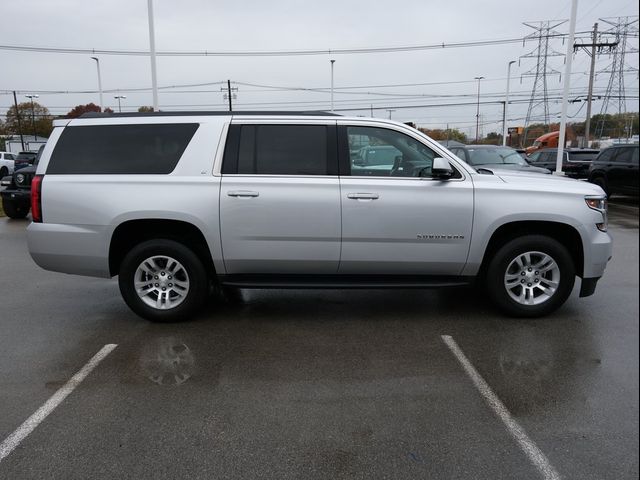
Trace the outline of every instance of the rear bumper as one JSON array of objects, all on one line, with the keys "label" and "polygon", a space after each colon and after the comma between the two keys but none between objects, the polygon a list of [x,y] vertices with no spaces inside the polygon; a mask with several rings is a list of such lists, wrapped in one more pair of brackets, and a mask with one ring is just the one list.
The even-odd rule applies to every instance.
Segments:
[{"label": "rear bumper", "polygon": [[110,278],[108,259],[108,244],[105,226],[52,224],[48,223],[31,223],[27,229],[27,239],[29,252],[34,261],[43,269],[65,273],[106,278]]}]

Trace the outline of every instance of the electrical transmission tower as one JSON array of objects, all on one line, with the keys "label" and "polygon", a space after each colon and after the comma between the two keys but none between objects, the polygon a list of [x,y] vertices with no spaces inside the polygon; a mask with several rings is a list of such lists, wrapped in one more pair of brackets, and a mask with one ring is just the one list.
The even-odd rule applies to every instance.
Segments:
[{"label": "electrical transmission tower", "polygon": [[566,22],[566,20],[550,20],[546,21],[527,23],[525,21],[524,25],[536,31],[524,38],[524,44],[528,40],[537,40],[537,47],[532,51],[519,58],[536,58],[536,63],[535,67],[528,71],[523,73],[520,77],[535,77],[525,122],[523,138],[523,144],[526,144],[528,128],[531,122],[535,115],[540,115],[540,110],[542,110],[541,115],[544,124],[548,126],[550,121],[549,114],[547,81],[547,77],[551,75],[560,75],[560,72],[549,66],[548,61],[548,57],[561,56],[565,55],[552,49],[549,44],[551,39],[563,36],[554,29]]},{"label": "electrical transmission tower", "polygon": [[[628,41],[629,37],[638,37],[638,17],[627,17],[601,18],[600,21],[611,26],[608,30],[602,31],[606,35],[612,35],[618,43],[617,47],[611,51],[611,63],[597,74],[607,73],[610,75],[595,132],[597,139],[602,137],[605,125],[604,114],[614,112],[622,115],[626,114],[625,73],[630,72],[638,72],[637,68],[629,66],[625,60],[626,55],[639,52],[637,48],[633,47]],[[624,136],[630,136],[630,123],[626,120]]]}]

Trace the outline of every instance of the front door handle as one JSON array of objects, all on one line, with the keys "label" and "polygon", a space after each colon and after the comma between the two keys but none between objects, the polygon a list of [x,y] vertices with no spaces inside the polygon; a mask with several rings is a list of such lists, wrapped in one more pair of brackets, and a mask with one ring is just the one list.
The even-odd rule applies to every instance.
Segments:
[{"label": "front door handle", "polygon": [[379,194],[375,193],[349,193],[348,195],[347,193],[347,198],[351,199],[362,200],[374,200],[379,198]]},{"label": "front door handle", "polygon": [[259,196],[259,192],[251,191],[229,191],[228,190],[227,195],[233,197],[257,197]]}]

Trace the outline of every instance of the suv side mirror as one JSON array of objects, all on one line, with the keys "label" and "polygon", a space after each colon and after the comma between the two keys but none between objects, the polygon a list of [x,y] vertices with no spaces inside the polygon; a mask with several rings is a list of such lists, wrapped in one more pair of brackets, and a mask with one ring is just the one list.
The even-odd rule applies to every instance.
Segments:
[{"label": "suv side mirror", "polygon": [[432,177],[442,179],[446,179],[450,178],[453,174],[453,170],[449,163],[446,159],[439,157],[433,158],[432,173]]}]

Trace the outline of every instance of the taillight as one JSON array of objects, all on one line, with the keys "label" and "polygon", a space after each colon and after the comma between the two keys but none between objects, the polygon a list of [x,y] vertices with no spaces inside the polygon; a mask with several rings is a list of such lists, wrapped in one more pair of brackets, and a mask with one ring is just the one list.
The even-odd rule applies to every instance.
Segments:
[{"label": "taillight", "polygon": [[31,187],[31,213],[33,222],[42,223],[42,198],[41,194],[42,190],[43,175],[35,175],[32,180]]}]

